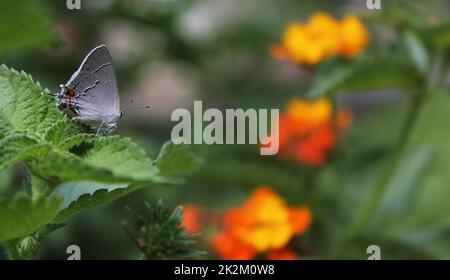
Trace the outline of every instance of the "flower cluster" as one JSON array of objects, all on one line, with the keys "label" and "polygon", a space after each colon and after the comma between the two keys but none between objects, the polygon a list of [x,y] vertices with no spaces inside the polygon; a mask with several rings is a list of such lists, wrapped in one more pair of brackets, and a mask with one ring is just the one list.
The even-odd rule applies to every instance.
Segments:
[{"label": "flower cluster", "polygon": [[326,98],[321,98],[314,101],[306,101],[298,99],[294,99],[288,104],[286,112],[280,114],[279,131],[279,151],[278,156],[285,159],[290,159],[314,166],[319,166],[324,164],[330,151],[336,146],[337,138],[337,134],[345,130],[350,124],[352,120],[352,116],[350,112],[345,109],[334,114],[331,102]]},{"label": "flower cluster", "polygon": [[327,58],[339,55],[347,57],[354,57],[360,54],[369,41],[370,37],[369,33],[358,17],[354,15],[348,15],[339,21],[326,13],[319,12],[312,15],[306,23],[295,22],[288,25],[284,33],[281,44],[273,47],[272,52],[273,56],[277,58],[288,59],[296,63],[311,66],[315,65]]},{"label": "flower cluster", "polygon": [[224,215],[222,222],[223,231],[215,236],[212,241],[212,246],[217,255],[224,259],[235,259],[246,260],[255,258],[258,254],[266,254],[266,258],[271,259],[294,259],[298,258],[294,251],[290,250],[287,246],[292,237],[304,233],[308,228],[312,219],[312,215],[310,209],[306,207],[290,208],[286,205],[285,201],[275,193],[268,187],[261,186],[257,188],[249,199],[241,206],[229,209]]}]

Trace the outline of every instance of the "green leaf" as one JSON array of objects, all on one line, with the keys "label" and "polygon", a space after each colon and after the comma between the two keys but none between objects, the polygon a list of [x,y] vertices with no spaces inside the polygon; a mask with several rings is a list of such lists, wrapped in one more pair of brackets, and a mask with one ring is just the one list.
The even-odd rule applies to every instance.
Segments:
[{"label": "green leaf", "polygon": [[372,219],[373,220],[372,227],[388,227],[389,224],[398,224],[398,221],[403,219],[409,215],[414,207],[413,203],[417,198],[418,193],[420,193],[420,188],[423,183],[422,181],[430,165],[435,154],[432,148],[428,146],[424,146],[406,156],[400,165],[381,202],[377,212]]},{"label": "green leaf", "polygon": [[13,69],[9,70],[6,66],[2,65],[0,69],[0,117],[1,127],[14,131],[29,131],[37,135],[42,135],[48,128],[52,126],[58,121],[63,118],[63,114],[49,104],[55,104],[55,100],[50,95],[48,90],[44,90],[39,84],[34,82],[30,76],[23,72],[20,73]]},{"label": "green leaf", "polygon": [[39,155],[43,155],[50,150],[50,146],[46,144],[40,144],[38,140],[30,135],[28,136],[23,134],[15,133],[0,140],[0,170],[3,170],[10,166],[11,166],[18,162],[34,157],[39,157]]},{"label": "green leaf", "polygon": [[322,64],[319,69],[313,84],[308,94],[309,97],[316,98],[326,94],[330,94],[339,91],[362,91],[392,88],[409,90],[417,88],[417,84],[422,80],[421,76],[418,72],[413,71],[414,67],[411,63],[397,56],[373,56],[371,57],[364,57],[354,62],[347,60],[338,59],[329,61]]},{"label": "green leaf", "polygon": [[151,181],[157,172],[157,168],[152,168],[150,159],[146,157],[145,152],[129,139],[116,136],[112,136],[110,137],[96,138],[93,142],[94,144],[93,148],[89,150],[84,158],[84,162],[92,166],[103,168],[109,168],[116,177],[130,177],[137,181]]},{"label": "green leaf", "polygon": [[[139,185],[133,184],[128,186],[116,184],[117,185],[95,184],[91,184],[87,182],[85,183],[80,183],[63,186],[64,187],[60,190],[59,186],[55,191],[55,195],[62,195],[64,198],[64,202],[63,206],[66,206],[71,199],[72,201],[68,207],[61,209],[58,214],[52,222],[55,223],[59,223],[63,222],[67,219],[84,211],[102,204],[107,203],[122,197],[145,186],[146,185]],[[73,189],[77,187],[85,187],[90,186],[87,188],[81,191]],[[86,193],[79,195],[84,192]]]},{"label": "green leaf", "polygon": [[160,175],[168,176],[173,175],[176,173],[187,171],[192,169],[196,167],[200,164],[200,160],[189,150],[189,146],[180,143],[180,142],[176,140],[174,141],[165,143],[162,148],[158,157],[155,162],[156,167],[158,167]]},{"label": "green leaf", "polygon": [[114,136],[109,136],[105,137],[97,137],[84,142],[88,147],[82,151],[82,156],[73,153],[62,151],[52,150],[45,155],[46,161],[37,158],[29,161],[29,165],[32,172],[47,180],[66,181],[86,181],[107,182],[111,183],[116,182],[166,182],[163,178],[157,174],[158,170],[146,156],[142,149],[138,148],[131,140]]},{"label": "green leaf", "polygon": [[2,42],[0,45],[0,55],[2,55],[13,52],[18,52],[28,48],[43,46],[55,37],[50,20],[50,15],[44,1],[34,0],[36,1],[20,0],[2,0],[0,3],[0,38],[2,38]]},{"label": "green leaf", "polygon": [[25,195],[19,195],[12,199],[0,197],[0,242],[13,239],[24,237],[35,232],[37,230],[52,220],[56,215],[62,202],[60,198],[56,197],[49,199],[33,201]]},{"label": "green leaf", "polygon": [[118,183],[114,183],[106,184],[108,183],[86,182],[73,182],[65,182],[57,186],[57,188],[53,191],[52,196],[61,197],[63,198],[63,202],[61,205],[61,209],[65,209],[69,207],[72,203],[76,201],[83,195],[93,195],[96,191],[101,190],[106,190],[110,192],[116,189],[120,189],[127,188],[128,184]]},{"label": "green leaf", "polygon": [[[85,210],[116,199],[124,196],[145,186],[147,182],[140,182],[135,180],[132,184],[120,183],[109,183],[109,184],[93,182],[67,182],[57,186],[52,195],[63,197],[64,201],[61,207],[61,211],[55,221],[57,223],[64,221],[64,220]],[[195,166],[200,161],[192,153],[187,145],[176,145],[168,141],[161,150],[160,154],[154,164],[162,169],[155,168],[155,170],[164,170],[164,173],[153,174],[154,178],[154,183],[175,183],[178,182],[165,177],[159,177],[162,175],[173,175],[177,172],[185,171]],[[123,170],[123,172],[138,172],[138,170]],[[105,176],[96,172],[95,176]],[[182,162],[179,164],[175,163],[178,161]],[[117,164],[121,166],[123,162]],[[137,157],[140,155],[133,155]]]},{"label": "green leaf", "polygon": [[429,56],[424,44],[421,40],[413,31],[410,30],[405,33],[405,38],[406,48],[410,56],[418,71],[422,73],[422,74],[426,74],[429,68]]},{"label": "green leaf", "polygon": [[63,115],[59,117],[59,120],[55,121],[52,125],[45,129],[44,133],[44,137],[46,141],[51,142],[55,147],[63,150],[67,150],[75,146],[80,144],[85,141],[90,140],[98,136],[97,135],[84,133],[80,133],[80,128],[75,123],[68,120],[67,116]]}]

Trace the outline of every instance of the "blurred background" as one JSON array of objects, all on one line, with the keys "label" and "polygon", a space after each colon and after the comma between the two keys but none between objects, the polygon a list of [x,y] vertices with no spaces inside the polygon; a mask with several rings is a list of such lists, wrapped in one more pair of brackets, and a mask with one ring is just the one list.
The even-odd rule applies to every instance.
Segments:
[{"label": "blurred background", "polygon": [[[72,219],[67,226],[51,234],[45,244],[42,259],[66,259],[66,246],[75,244],[81,247],[83,259],[136,259],[140,254],[134,243],[124,232],[121,222],[129,216],[124,205],[139,209],[145,201],[154,203],[161,198],[171,209],[182,204],[185,208],[185,225],[190,231],[202,233],[195,247],[208,253],[200,258],[250,258],[287,259],[367,258],[366,248],[371,244],[379,245],[384,259],[450,258],[450,161],[449,130],[450,102],[448,89],[423,108],[400,161],[376,210],[358,235],[350,239],[344,238],[359,211],[367,201],[376,182],[393,153],[410,102],[404,91],[390,88],[365,91],[354,94],[344,90],[330,98],[311,101],[307,95],[316,75],[318,62],[305,63],[289,57],[287,28],[292,22],[305,23],[317,12],[324,12],[338,22],[350,14],[357,15],[359,24],[349,38],[366,37],[357,54],[346,57],[352,60],[366,52],[397,49],[401,24],[390,24],[393,17],[420,26],[449,21],[450,4],[447,0],[407,1],[416,12],[387,8],[395,1],[383,0],[381,10],[368,10],[365,0],[315,1],[279,0],[130,0],[81,1],[81,9],[68,10],[65,1],[31,1],[3,1],[0,5],[0,62],[29,74],[52,92],[59,91],[58,85],[65,83],[91,49],[100,44],[106,44],[113,58],[120,92],[121,106],[125,114],[114,134],[131,137],[154,158],[162,143],[170,139],[171,128],[176,124],[169,119],[175,108],[193,108],[193,100],[203,100],[203,108],[279,108],[286,123],[298,113],[303,121],[314,127],[318,118],[334,130],[323,129],[320,134],[286,137],[302,144],[291,149],[282,142],[279,156],[260,157],[258,145],[192,145],[194,152],[202,158],[202,165],[187,175],[184,185],[148,187],[110,204],[87,211]],[[21,165],[0,174],[0,191],[8,193],[17,192],[26,176],[26,169]],[[253,248],[232,248],[234,235],[243,237],[241,241]],[[151,105],[151,110],[132,110],[133,106]],[[286,125],[280,133],[290,132]]]}]

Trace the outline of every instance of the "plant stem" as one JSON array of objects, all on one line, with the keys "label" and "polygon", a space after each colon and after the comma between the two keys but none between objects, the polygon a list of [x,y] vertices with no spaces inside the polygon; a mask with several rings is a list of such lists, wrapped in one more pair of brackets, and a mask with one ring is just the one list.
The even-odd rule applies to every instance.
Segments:
[{"label": "plant stem", "polygon": [[410,137],[423,104],[424,104],[424,97],[428,95],[424,92],[417,92],[412,99],[412,103],[407,114],[406,119],[401,129],[400,134],[394,149],[392,156],[389,160],[377,182],[367,202],[362,210],[355,220],[350,228],[349,235],[347,236],[348,240],[353,238],[365,227],[376,210],[388,186],[391,181],[402,158]]}]

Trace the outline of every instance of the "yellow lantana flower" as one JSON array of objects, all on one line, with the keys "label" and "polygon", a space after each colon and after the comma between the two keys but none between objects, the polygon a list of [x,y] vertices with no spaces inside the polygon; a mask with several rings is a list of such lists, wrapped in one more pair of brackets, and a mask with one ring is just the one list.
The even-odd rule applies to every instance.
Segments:
[{"label": "yellow lantana flower", "polygon": [[353,15],[349,15],[342,19],[340,26],[341,42],[341,48],[340,52],[345,56],[349,57],[353,57],[359,55],[367,44],[370,38],[369,33],[364,26],[357,16]]},{"label": "yellow lantana flower", "polygon": [[319,12],[312,15],[306,23],[300,23],[296,22],[288,24],[284,33],[281,44],[272,47],[272,55],[276,58],[282,58],[289,59],[296,63],[311,66],[315,65],[327,58],[340,55],[348,57],[353,57],[361,53],[370,39],[370,35],[358,17],[354,15],[348,15],[341,20],[337,20],[330,15],[324,12]]}]

